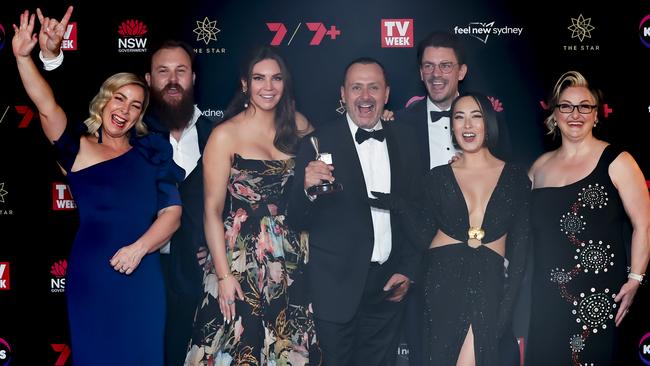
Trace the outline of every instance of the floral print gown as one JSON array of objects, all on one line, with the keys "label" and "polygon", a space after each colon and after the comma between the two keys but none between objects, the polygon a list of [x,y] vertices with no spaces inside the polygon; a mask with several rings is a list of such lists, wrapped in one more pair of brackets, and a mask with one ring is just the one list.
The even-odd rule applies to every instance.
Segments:
[{"label": "floral print gown", "polygon": [[290,365],[294,366],[320,364],[320,350],[317,342],[311,308],[306,300],[306,281],[304,269],[308,259],[308,248],[305,240],[300,240],[300,235],[287,227],[285,220],[286,201],[284,193],[294,175],[294,160],[260,160],[246,159],[235,153],[228,186],[229,193],[226,206],[230,206],[224,221],[227,257],[232,275],[237,278],[244,293],[244,301],[236,300],[236,316],[233,322],[225,323],[218,304],[218,281],[215,269],[209,257],[204,268],[204,294],[196,312],[192,337],[184,365]]}]

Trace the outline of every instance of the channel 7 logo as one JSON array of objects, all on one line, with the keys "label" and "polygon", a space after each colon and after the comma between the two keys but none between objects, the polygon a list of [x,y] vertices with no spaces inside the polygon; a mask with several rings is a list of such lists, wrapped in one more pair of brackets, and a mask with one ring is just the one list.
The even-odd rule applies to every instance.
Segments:
[{"label": "channel 7 logo", "polygon": [[[305,24],[308,30],[314,33],[309,43],[310,46],[319,46],[326,35],[332,40],[336,40],[337,37],[341,35],[341,31],[334,26],[334,25],[327,27],[322,23],[318,22],[306,22]],[[274,22],[265,23],[269,31],[276,33],[269,44],[275,46],[281,45],[284,41],[288,32],[288,30],[284,23]],[[289,39],[286,43],[286,45],[290,45],[303,23],[300,21],[293,31]]]}]

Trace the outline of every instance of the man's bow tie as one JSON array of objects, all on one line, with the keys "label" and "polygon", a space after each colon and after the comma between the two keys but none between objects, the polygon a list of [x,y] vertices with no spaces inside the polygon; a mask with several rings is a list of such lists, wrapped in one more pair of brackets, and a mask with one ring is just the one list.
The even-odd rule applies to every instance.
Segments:
[{"label": "man's bow tie", "polygon": [[355,134],[355,139],[358,144],[362,143],[366,140],[370,138],[373,138],[379,141],[383,141],[385,137],[383,129],[379,130],[367,131],[361,128],[358,128]]},{"label": "man's bow tie", "polygon": [[450,117],[450,111],[448,110],[446,111],[431,111],[430,114],[431,118],[431,122],[434,123],[436,122],[443,117]]}]

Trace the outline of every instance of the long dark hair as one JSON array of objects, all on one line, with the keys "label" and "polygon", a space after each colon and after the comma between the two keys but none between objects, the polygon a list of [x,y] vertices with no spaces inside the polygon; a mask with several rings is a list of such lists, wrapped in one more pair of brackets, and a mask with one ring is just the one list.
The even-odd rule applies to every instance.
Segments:
[{"label": "long dark hair", "polygon": [[298,130],[296,124],[296,118],[295,103],[292,85],[292,79],[284,60],[273,48],[267,46],[263,46],[254,49],[246,60],[242,65],[240,72],[240,76],[235,94],[224,113],[224,120],[229,119],[240,113],[245,109],[244,104],[250,100],[250,87],[244,92],[241,88],[239,81],[246,80],[248,86],[252,85],[252,72],[255,65],[260,62],[267,59],[276,61],[280,68],[284,86],[282,95],[275,109],[275,131],[274,146],[279,150],[288,154],[294,154],[299,141]]}]

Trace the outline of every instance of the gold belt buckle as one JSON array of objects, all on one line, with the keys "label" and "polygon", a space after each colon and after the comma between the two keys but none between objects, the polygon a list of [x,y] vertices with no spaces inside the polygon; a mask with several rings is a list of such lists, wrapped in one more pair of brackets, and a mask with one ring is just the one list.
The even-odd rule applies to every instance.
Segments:
[{"label": "gold belt buckle", "polygon": [[470,227],[468,230],[468,237],[471,239],[482,240],[485,235],[485,231],[482,228],[478,227]]}]

